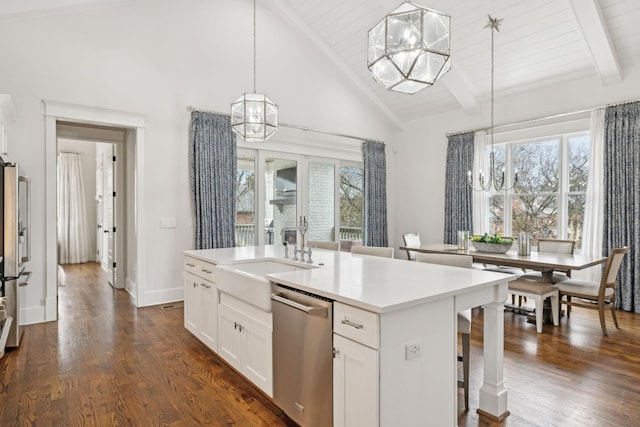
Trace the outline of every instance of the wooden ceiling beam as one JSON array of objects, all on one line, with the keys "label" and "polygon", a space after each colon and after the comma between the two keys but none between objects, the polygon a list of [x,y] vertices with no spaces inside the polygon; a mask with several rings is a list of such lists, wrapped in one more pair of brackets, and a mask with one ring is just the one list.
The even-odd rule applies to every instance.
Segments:
[{"label": "wooden ceiling beam", "polygon": [[597,72],[604,84],[616,83],[622,81],[622,72],[618,57],[600,7],[597,0],[570,0],[571,5],[590,51]]},{"label": "wooden ceiling beam", "polygon": [[478,114],[481,110],[479,100],[461,71],[459,69],[454,62],[451,69],[442,77],[441,81],[446,87],[465,111],[470,114]]}]

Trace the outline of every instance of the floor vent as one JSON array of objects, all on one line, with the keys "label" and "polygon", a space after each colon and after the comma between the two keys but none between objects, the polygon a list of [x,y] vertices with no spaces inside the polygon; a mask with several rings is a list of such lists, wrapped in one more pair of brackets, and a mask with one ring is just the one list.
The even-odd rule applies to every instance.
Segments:
[{"label": "floor vent", "polygon": [[181,308],[185,305],[182,303],[174,303],[176,304],[172,304],[161,306],[161,309],[165,310],[168,309]]}]

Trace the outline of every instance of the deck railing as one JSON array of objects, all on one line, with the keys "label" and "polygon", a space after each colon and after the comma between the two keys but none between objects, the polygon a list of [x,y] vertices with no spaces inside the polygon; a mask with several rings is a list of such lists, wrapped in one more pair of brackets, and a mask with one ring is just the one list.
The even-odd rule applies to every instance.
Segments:
[{"label": "deck railing", "polygon": [[[255,244],[256,241],[255,236],[255,224],[235,224],[235,230],[236,246],[249,246]],[[340,227],[340,241],[362,241],[363,233],[361,227]],[[273,228],[265,229],[265,244],[273,244]]]},{"label": "deck railing", "polygon": [[363,236],[363,232],[361,227],[340,227],[340,240],[361,241]]}]

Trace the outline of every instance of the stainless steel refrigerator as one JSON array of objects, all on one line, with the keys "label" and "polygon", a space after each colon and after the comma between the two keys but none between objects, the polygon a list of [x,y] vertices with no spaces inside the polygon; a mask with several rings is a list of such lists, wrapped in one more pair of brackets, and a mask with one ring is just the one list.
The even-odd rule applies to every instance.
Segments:
[{"label": "stainless steel refrigerator", "polygon": [[1,205],[0,210],[0,255],[2,259],[2,294],[6,299],[6,315],[12,319],[6,342],[6,347],[15,347],[19,345],[21,336],[20,287],[27,285],[31,275],[26,269],[26,264],[31,258],[30,226],[31,224],[30,179],[16,163],[4,163],[0,164],[0,201]]}]

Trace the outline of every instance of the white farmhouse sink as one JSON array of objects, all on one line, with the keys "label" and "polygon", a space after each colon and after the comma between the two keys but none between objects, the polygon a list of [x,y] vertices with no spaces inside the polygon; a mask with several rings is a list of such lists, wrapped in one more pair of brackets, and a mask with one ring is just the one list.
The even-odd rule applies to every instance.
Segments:
[{"label": "white farmhouse sink", "polygon": [[315,268],[314,266],[295,264],[274,260],[260,260],[258,261],[246,262],[228,265],[219,265],[216,275],[216,285],[219,291],[224,292],[252,305],[266,312],[271,312],[271,284],[263,275],[292,271],[303,269]]}]

